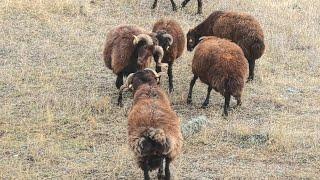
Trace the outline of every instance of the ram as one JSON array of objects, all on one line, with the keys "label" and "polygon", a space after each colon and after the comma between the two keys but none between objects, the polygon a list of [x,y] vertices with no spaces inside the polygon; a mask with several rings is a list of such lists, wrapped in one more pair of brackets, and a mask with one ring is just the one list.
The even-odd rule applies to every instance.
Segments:
[{"label": "ram", "polygon": [[255,61],[260,58],[263,54],[265,49],[264,38],[264,34],[262,29],[258,21],[253,17],[247,14],[241,13],[218,11],[214,11],[210,16],[197,26],[194,28],[189,30],[187,34],[187,47],[188,51],[192,51],[195,46],[199,43],[199,39],[203,36],[217,36],[217,37],[229,39],[237,44],[242,48],[243,52],[249,63],[249,80],[254,80],[254,75]]},{"label": "ram", "polygon": [[221,94],[225,98],[224,111],[224,115],[228,116],[228,111],[230,103],[231,96],[235,97],[237,101],[237,105],[241,105],[241,99],[242,93],[247,76],[248,68],[248,64],[246,59],[240,47],[236,44],[228,40],[210,36],[207,37],[203,37],[199,40],[201,40],[197,46],[195,52],[192,62],[192,71],[194,76],[190,83],[190,87],[187,102],[189,105],[192,101],[192,93],[193,87],[195,83],[198,78],[204,83],[208,85],[207,95],[205,100],[202,105],[203,109],[207,107],[209,103],[210,94],[213,89]]},{"label": "ram", "polygon": [[183,140],[180,128],[180,120],[171,107],[169,100],[165,92],[158,86],[158,82],[160,75],[153,70],[149,69],[146,69],[129,75],[124,85],[119,89],[124,90],[132,89],[134,96],[133,104],[128,117],[128,134],[129,146],[133,151],[137,160],[138,165],[143,171],[145,180],[150,180],[149,171],[158,169],[158,178],[170,179],[171,174],[170,171],[170,163],[180,154],[182,146]]},{"label": "ram", "polygon": [[[182,55],[185,48],[186,39],[182,29],[178,22],[177,22],[173,20],[165,19],[161,19],[154,24],[152,32],[156,33],[156,37],[160,46],[162,47],[164,51],[164,55],[162,61],[160,62],[168,64],[169,89],[169,93],[173,91],[173,79],[172,68],[174,61]],[[157,66],[155,71],[160,72],[161,70],[161,66]]]},{"label": "ram", "polygon": [[119,89],[123,83],[123,78],[131,73],[132,73],[150,66],[151,61],[153,56],[159,59],[155,59],[156,63],[160,63],[163,56],[163,49],[154,42],[151,33],[139,27],[130,25],[122,25],[110,31],[107,35],[105,46],[103,53],[103,58],[106,66],[113,71],[113,73],[117,75],[116,86]]}]

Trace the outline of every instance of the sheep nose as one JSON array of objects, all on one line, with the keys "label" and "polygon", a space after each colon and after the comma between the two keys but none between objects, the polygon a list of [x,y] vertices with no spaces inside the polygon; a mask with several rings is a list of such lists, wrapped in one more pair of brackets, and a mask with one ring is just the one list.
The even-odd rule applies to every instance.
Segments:
[{"label": "sheep nose", "polygon": [[141,59],[139,58],[137,62],[138,65],[142,65],[143,63],[143,59]]}]

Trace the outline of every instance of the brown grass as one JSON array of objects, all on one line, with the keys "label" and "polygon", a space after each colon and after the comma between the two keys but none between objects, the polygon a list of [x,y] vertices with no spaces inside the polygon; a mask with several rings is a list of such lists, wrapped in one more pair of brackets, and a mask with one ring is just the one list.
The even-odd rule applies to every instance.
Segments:
[{"label": "brown grass", "polygon": [[[210,121],[209,125],[200,132],[185,140],[183,153],[174,164],[176,177],[181,179],[246,178],[278,179],[305,178],[316,179],[320,177],[320,70],[320,16],[318,12],[320,5],[319,0],[285,0],[281,1],[267,0],[236,0],[232,1],[214,0],[205,0],[204,16],[195,16],[197,2],[193,2],[185,9],[173,14],[169,2],[162,1],[154,12],[149,9],[152,3],[148,0],[95,0],[91,1],[61,0],[3,0],[0,5],[0,178],[8,179],[59,178],[136,179],[142,177],[142,173],[136,166],[127,144],[127,114],[131,101],[130,94],[125,100],[125,108],[116,107],[117,91],[114,84],[115,76],[104,67],[101,56],[106,32],[116,25],[129,23],[136,24],[151,30],[152,23],[161,17],[169,17],[179,21],[185,32],[198,23],[214,10],[230,10],[250,13],[260,21],[266,34],[267,49],[265,55],[257,62],[256,79],[253,83],[246,84],[242,107],[233,111],[227,119],[222,117],[223,98],[218,93],[213,93],[209,109],[201,110],[200,106],[205,97],[206,87],[198,82],[195,87],[194,102],[192,106],[186,105],[187,90],[191,76],[191,63],[192,53],[185,52],[174,66],[175,92],[170,96],[174,108],[184,123],[197,115],[206,115]],[[162,88],[167,88],[167,80],[163,78]]]}]

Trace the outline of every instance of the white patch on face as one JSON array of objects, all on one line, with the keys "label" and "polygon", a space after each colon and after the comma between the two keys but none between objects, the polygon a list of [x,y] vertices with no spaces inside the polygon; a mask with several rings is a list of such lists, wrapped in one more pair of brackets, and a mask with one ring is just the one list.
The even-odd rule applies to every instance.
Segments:
[{"label": "white patch on face", "polygon": [[191,38],[189,41],[191,44],[193,42]]}]

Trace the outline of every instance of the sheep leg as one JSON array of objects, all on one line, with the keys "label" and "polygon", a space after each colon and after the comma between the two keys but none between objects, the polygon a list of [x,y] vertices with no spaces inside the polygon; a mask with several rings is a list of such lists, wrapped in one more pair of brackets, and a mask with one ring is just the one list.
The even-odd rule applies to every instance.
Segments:
[{"label": "sheep leg", "polygon": [[182,3],[182,8],[183,8],[187,5],[190,0],[184,0]]},{"label": "sheep leg", "polygon": [[238,96],[234,98],[237,100],[237,106],[241,106],[242,104],[241,98],[242,97]]},{"label": "sheep leg", "polygon": [[252,81],[254,79],[254,75],[255,63],[255,59],[251,59],[253,60],[249,60],[249,76],[248,81]]},{"label": "sheep leg", "polygon": [[[157,73],[161,72],[162,70],[161,71],[161,66],[157,66],[157,64],[155,69]],[[161,78],[162,77],[159,77],[159,83]]]},{"label": "sheep leg", "polygon": [[169,63],[168,64],[168,70],[167,74],[168,72],[169,82],[169,91],[171,94],[174,90],[173,85],[173,78],[172,69],[173,63],[171,62]]},{"label": "sheep leg", "polygon": [[165,163],[165,180],[170,180],[171,176],[170,170],[169,165],[170,167],[170,162],[171,162],[169,158],[168,157],[164,159],[166,160]]},{"label": "sheep leg", "polygon": [[191,104],[192,100],[192,91],[196,81],[198,78],[198,77],[194,75],[194,76],[190,83],[189,94],[188,92],[187,104]]},{"label": "sheep leg", "polygon": [[162,180],[164,177],[163,171],[164,173],[163,168],[164,168],[163,163],[164,158],[162,157],[160,161],[160,165],[159,170],[157,176],[159,180]]},{"label": "sheep leg", "polygon": [[207,108],[209,103],[210,96],[212,89],[212,87],[210,86],[208,86],[206,99],[205,100],[202,105],[202,108]]},{"label": "sheep leg", "polygon": [[175,0],[170,0],[172,5],[173,11],[177,11],[177,7],[174,1]]},{"label": "sheep leg", "polygon": [[117,74],[116,85],[117,89],[121,89],[120,88],[123,84],[123,73],[121,72]]},{"label": "sheep leg", "polygon": [[202,0],[198,0],[198,12],[196,13],[201,14],[202,14]]},{"label": "sheep leg", "polygon": [[123,106],[122,99],[123,101],[122,93],[120,90],[118,97],[118,106],[122,107]]},{"label": "sheep leg", "polygon": [[154,0],[154,2],[152,6],[152,9],[155,9],[157,6],[158,0]]},{"label": "sheep leg", "polygon": [[144,176],[144,180],[150,180],[149,171],[148,161],[146,160],[143,165]]},{"label": "sheep leg", "polygon": [[225,98],[224,111],[224,115],[227,116],[228,116],[228,110],[230,105],[230,101],[231,95],[227,93],[226,95],[225,93]]}]

